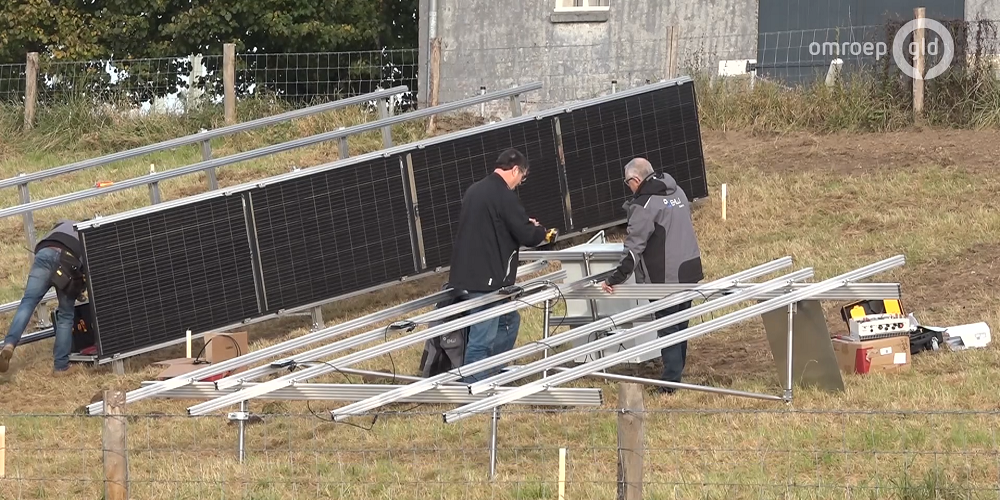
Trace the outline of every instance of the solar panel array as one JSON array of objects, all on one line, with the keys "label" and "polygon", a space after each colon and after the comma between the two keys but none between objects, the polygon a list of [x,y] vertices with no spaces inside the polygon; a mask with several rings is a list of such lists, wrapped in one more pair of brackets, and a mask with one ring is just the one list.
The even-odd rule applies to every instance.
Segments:
[{"label": "solar panel array", "polygon": [[387,154],[286,179],[81,230],[89,259],[90,295],[97,316],[98,356],[104,359],[183,339],[186,329],[199,334],[273,312],[295,308],[448,266],[463,194],[471,184],[492,172],[493,163],[504,149],[516,147],[529,159],[529,175],[517,192],[529,216],[566,234],[624,222],[623,204],[629,194],[622,180],[622,167],[632,158],[640,155],[673,176],[692,200],[708,196],[693,83],[689,79],[618,97],[613,95],[569,110],[556,110],[389,150]]}]

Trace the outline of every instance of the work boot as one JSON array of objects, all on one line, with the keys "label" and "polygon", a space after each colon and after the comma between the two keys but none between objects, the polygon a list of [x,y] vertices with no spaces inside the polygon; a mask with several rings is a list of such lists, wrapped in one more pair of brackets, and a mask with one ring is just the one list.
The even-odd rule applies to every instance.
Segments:
[{"label": "work boot", "polygon": [[57,378],[71,376],[78,373],[82,371],[80,365],[74,364],[70,364],[68,368],[60,370],[53,369],[52,376]]},{"label": "work boot", "polygon": [[14,350],[14,346],[10,344],[6,344],[0,351],[0,373],[4,373],[8,371],[10,362]]}]

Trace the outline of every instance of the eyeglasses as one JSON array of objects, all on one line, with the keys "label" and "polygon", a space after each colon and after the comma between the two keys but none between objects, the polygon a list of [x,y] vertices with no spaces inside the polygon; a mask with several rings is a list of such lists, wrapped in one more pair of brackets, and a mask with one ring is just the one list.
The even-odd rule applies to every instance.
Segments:
[{"label": "eyeglasses", "polygon": [[630,177],[626,179],[625,178],[624,183],[627,187],[628,186],[630,181],[636,180],[636,178],[634,177]]}]

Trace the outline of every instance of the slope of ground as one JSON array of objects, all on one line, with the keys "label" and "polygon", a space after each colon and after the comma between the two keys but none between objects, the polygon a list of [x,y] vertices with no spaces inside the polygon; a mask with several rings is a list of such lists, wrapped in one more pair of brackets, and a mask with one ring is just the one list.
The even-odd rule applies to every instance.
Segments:
[{"label": "slope of ground", "polygon": [[[696,223],[709,280],[788,254],[798,267],[815,267],[816,281],[901,253],[907,265],[874,279],[902,283],[904,307],[924,323],[942,326],[985,321],[995,328],[1000,322],[996,237],[1000,222],[994,203],[1000,180],[990,172],[1000,150],[1000,133],[926,130],[875,135],[789,135],[762,137],[733,132],[703,134],[712,196],[697,208]],[[946,487],[975,488],[996,496],[998,408],[995,395],[1000,351],[993,345],[979,351],[923,353],[914,357],[911,371],[891,375],[845,376],[846,392],[835,394],[800,389],[790,410],[777,403],[692,392],[647,397],[647,494],[649,498],[934,498],[926,492]],[[406,414],[357,422],[363,429],[321,422],[338,403],[255,402],[253,410],[268,413],[264,424],[250,427],[250,460],[245,466],[234,462],[235,431],[220,417],[190,419],[182,415],[191,401],[144,401],[130,407],[134,454],[130,456],[137,498],[480,498],[552,498],[559,446],[570,450],[568,498],[608,498],[615,490],[615,387],[584,379],[569,385],[605,387],[604,410],[541,415],[536,408],[509,407],[502,422],[499,480],[485,483],[489,423],[485,415],[455,424],[441,424],[440,407],[398,405]],[[100,422],[63,416],[7,416],[7,428],[8,481],[0,483],[2,498],[96,498],[100,489]],[[176,348],[128,361],[128,375],[116,378],[105,369],[89,370],[67,379],[50,379],[50,340],[19,350],[12,373],[0,379],[0,414],[67,414],[87,403],[99,390],[114,387],[133,389],[156,373],[149,361],[184,355]],[[759,319],[691,341],[686,381],[777,394],[780,386]],[[327,306],[325,316],[330,323],[401,302],[439,286],[439,277]],[[253,349],[302,334],[305,321],[288,320],[251,327]],[[416,372],[420,348],[358,366],[409,374]],[[541,317],[535,309],[523,311],[521,343],[541,338]],[[5,266],[4,297],[14,300],[27,267]],[[21,235],[19,225],[7,221],[0,231],[9,249]],[[719,185],[729,189],[728,220],[720,220]],[[827,305],[830,330],[844,331],[833,303]],[[624,369],[656,375],[656,365]],[[317,381],[344,382],[338,374]]]}]

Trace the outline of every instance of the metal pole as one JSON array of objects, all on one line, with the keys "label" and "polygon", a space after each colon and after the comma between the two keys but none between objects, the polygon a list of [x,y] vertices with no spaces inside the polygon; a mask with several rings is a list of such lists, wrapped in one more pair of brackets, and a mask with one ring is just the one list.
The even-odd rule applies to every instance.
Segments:
[{"label": "metal pole", "polygon": [[[480,116],[484,118],[485,118],[486,114],[485,109],[485,103],[480,103]],[[486,87],[481,85],[479,95],[481,96],[486,94]]]},{"label": "metal pole", "polygon": [[[660,380],[605,373],[601,372],[595,372],[588,376],[618,381],[629,382],[680,389],[686,389],[718,394],[753,398],[758,399],[780,401],[784,398],[778,396],[720,388],[675,382],[669,382]],[[566,367],[555,367],[554,369],[558,371],[565,371],[571,369]]]},{"label": "metal pole", "polygon": [[[550,310],[551,304],[551,300],[546,300],[544,304],[543,323],[543,340],[547,340],[549,336],[550,324],[550,316],[551,312]],[[547,358],[549,349],[548,349],[547,344],[543,352],[543,359]],[[547,369],[542,374],[543,378],[547,377]]]},{"label": "metal pole", "polygon": [[[385,119],[393,115],[392,113],[388,98],[378,100],[379,114],[379,119]],[[393,146],[392,138],[391,125],[388,125],[382,128],[383,148],[387,149]]]},{"label": "metal pole", "polygon": [[322,312],[322,306],[316,306],[310,310],[312,322],[311,332],[315,332],[325,328],[325,325]]},{"label": "metal pole", "polygon": [[245,439],[246,435],[245,430],[245,426],[248,416],[248,401],[245,400],[240,403],[240,409],[241,415],[238,424],[238,455],[239,463],[244,463],[246,454],[245,443]]},{"label": "metal pole", "polygon": [[792,366],[793,356],[792,351],[793,345],[794,319],[794,315],[796,311],[796,303],[792,303],[788,305],[787,325],[787,331],[786,376],[784,396],[785,403],[790,403],[792,399],[793,370]]},{"label": "metal pole", "polygon": [[[209,186],[209,190],[214,190],[218,189],[218,183],[215,166],[205,170]],[[204,162],[212,159],[212,149],[210,140],[206,140],[201,142],[202,158]]]},{"label": "metal pole", "polygon": [[497,442],[499,413],[499,407],[494,407],[492,412],[491,425],[490,459],[490,480],[495,479],[496,474],[497,452]]},{"label": "metal pole", "polygon": [[[149,184],[149,187],[151,204],[157,204],[161,202],[161,197],[158,182],[153,182]],[[150,164],[150,174],[154,174],[156,173],[154,164]]]},{"label": "metal pole", "polygon": [[[36,234],[33,219],[33,212],[30,211],[23,214],[24,225],[29,248],[33,250],[36,244]],[[30,203],[30,194],[27,181],[24,183],[18,185],[20,194],[21,203],[24,204]],[[26,174],[22,172],[17,177],[24,177]]]}]

